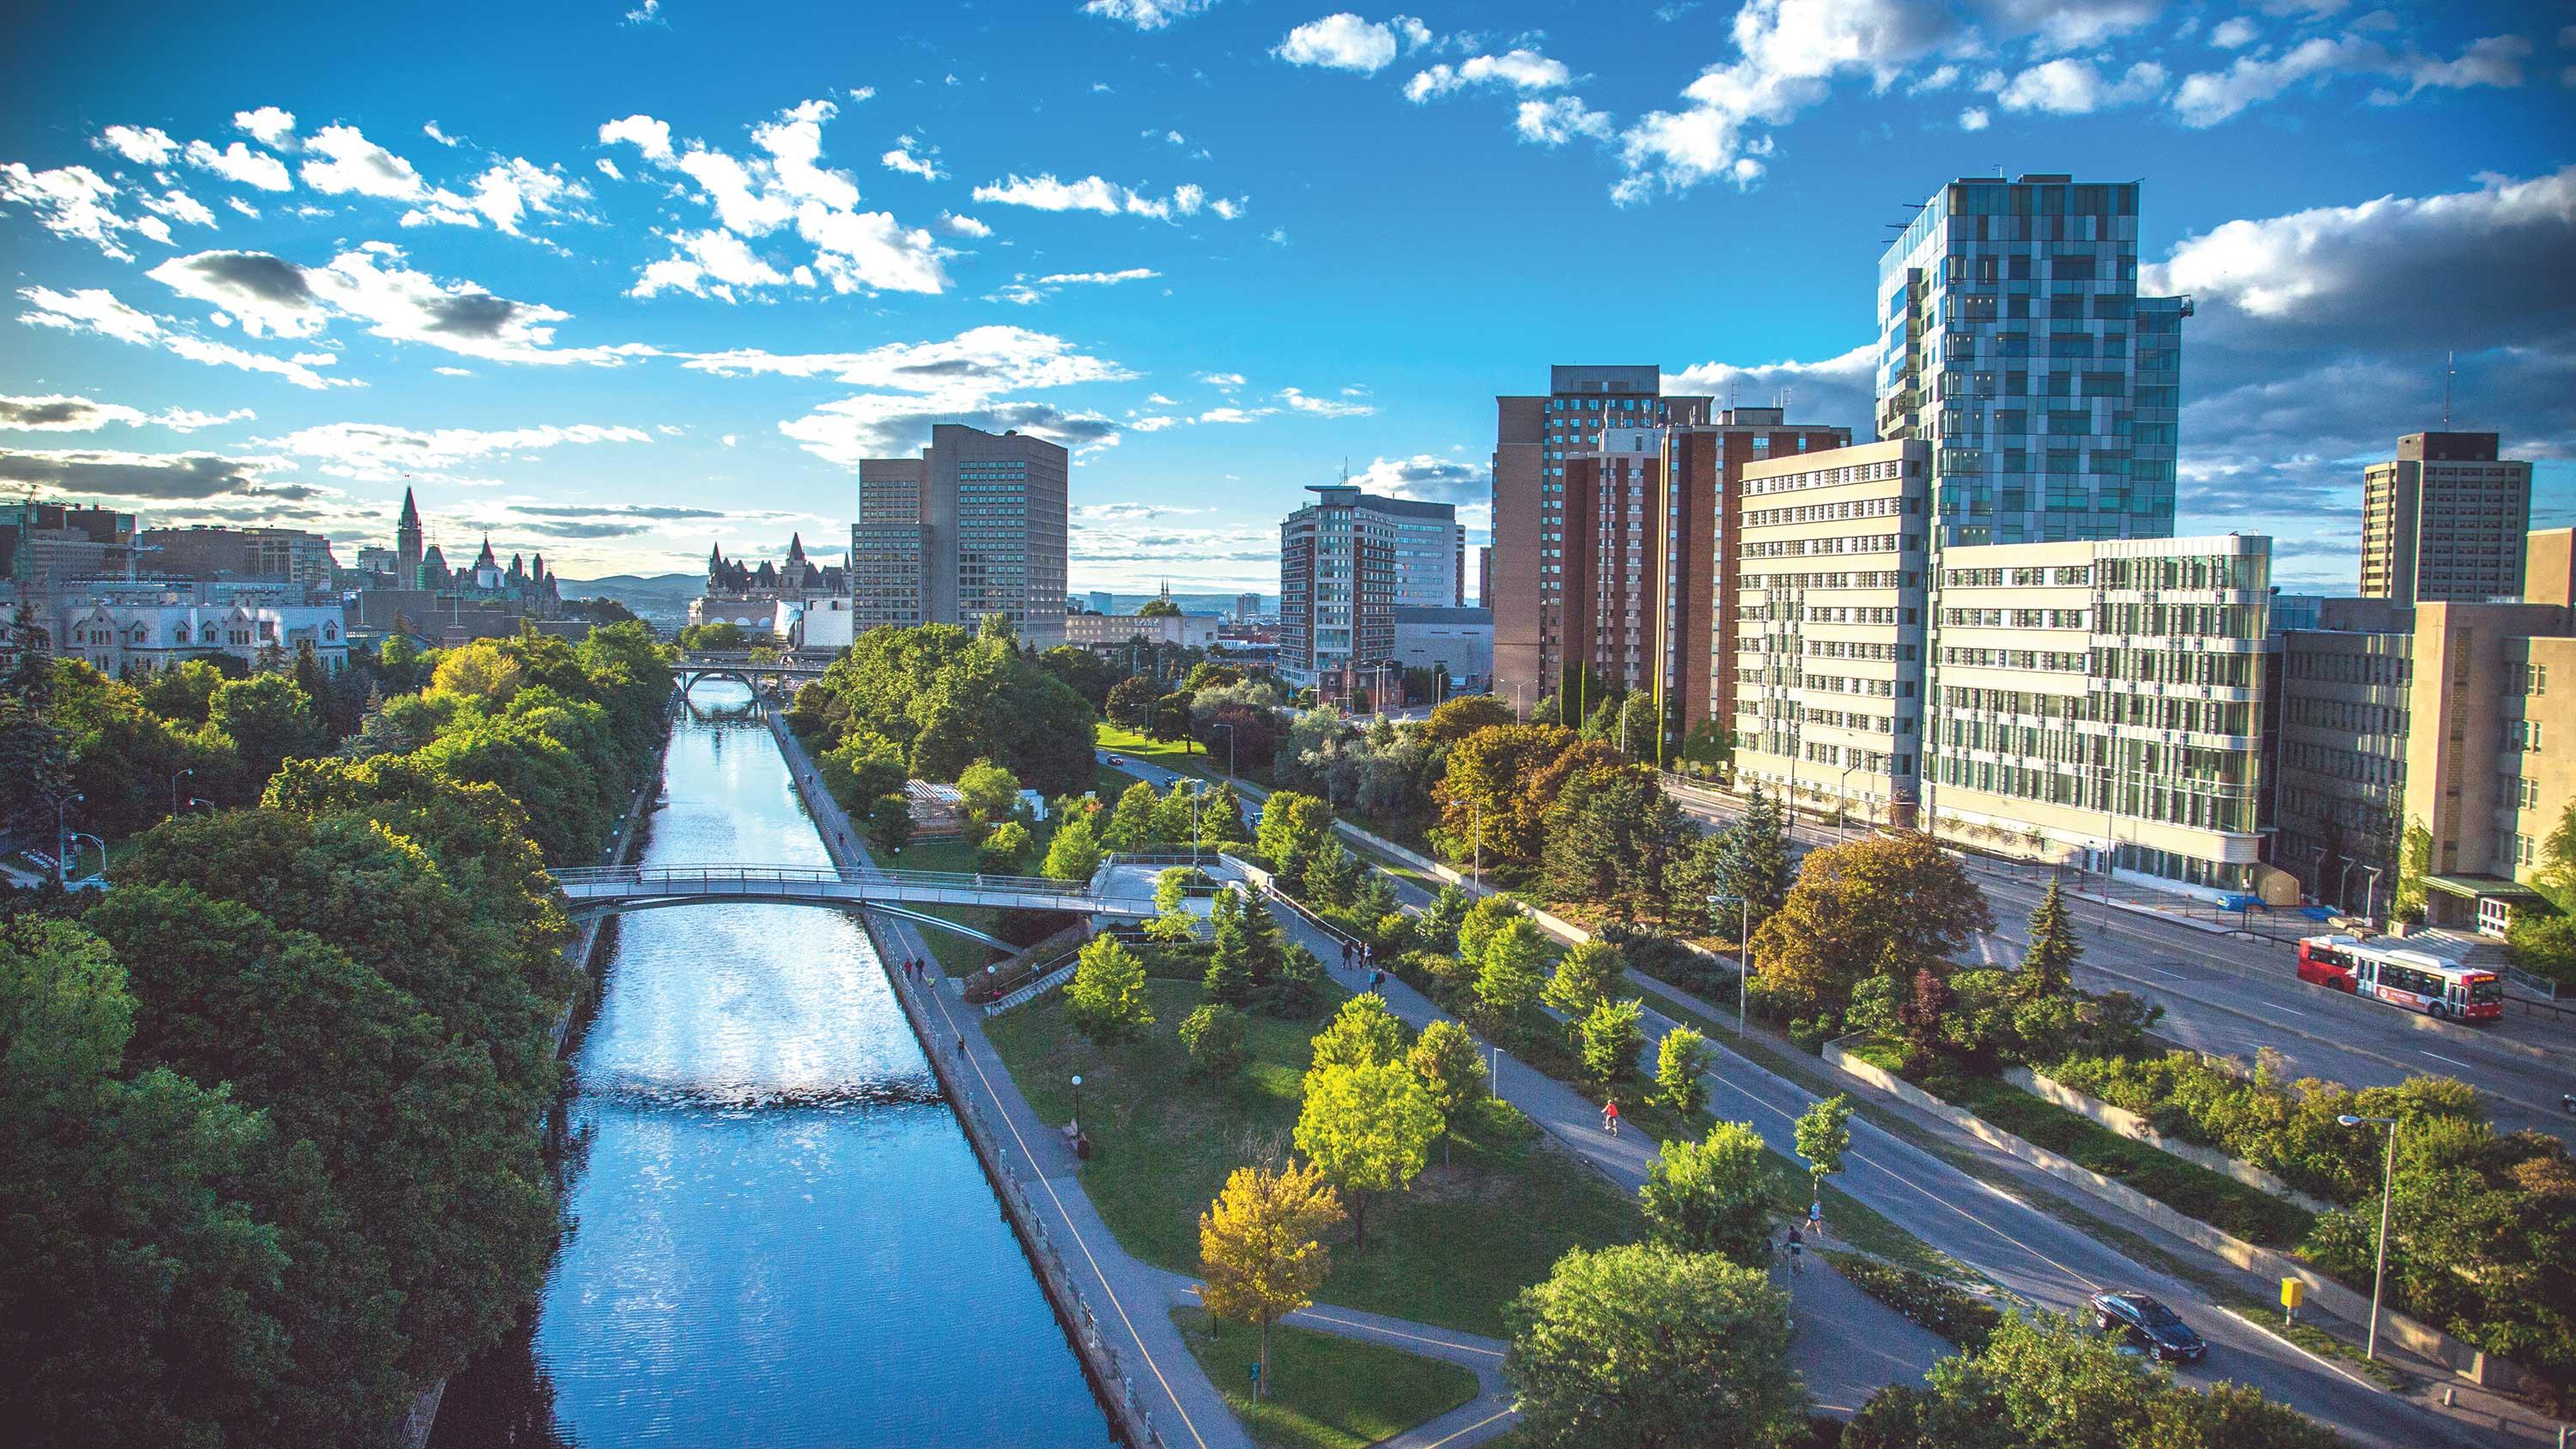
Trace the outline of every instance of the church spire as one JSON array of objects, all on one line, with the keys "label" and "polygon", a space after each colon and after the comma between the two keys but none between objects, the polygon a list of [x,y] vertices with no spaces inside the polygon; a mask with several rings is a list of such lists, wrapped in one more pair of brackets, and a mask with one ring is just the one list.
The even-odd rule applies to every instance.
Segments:
[{"label": "church spire", "polygon": [[398,529],[418,529],[422,524],[414,499],[413,490],[407,486],[398,522]]}]

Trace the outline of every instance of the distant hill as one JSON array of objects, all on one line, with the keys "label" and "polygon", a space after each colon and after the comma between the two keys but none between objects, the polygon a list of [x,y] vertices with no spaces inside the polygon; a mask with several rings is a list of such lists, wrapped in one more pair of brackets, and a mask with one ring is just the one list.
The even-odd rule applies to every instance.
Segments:
[{"label": "distant hill", "polygon": [[699,573],[674,573],[654,576],[616,575],[587,580],[560,579],[559,590],[566,599],[608,598],[613,599],[656,627],[674,628],[685,619],[689,603],[704,592],[705,576]]}]

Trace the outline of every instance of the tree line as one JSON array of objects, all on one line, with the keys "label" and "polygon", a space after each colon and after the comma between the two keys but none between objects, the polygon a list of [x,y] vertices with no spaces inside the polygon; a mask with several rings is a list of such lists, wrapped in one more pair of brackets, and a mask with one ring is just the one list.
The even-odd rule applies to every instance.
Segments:
[{"label": "tree line", "polygon": [[[16,1370],[0,1388],[0,1417],[41,1442],[76,1445],[381,1443],[420,1390],[503,1338],[538,1286],[562,1221],[538,1130],[558,1087],[552,1028],[580,988],[549,866],[596,860],[625,799],[652,766],[671,680],[664,656],[639,624],[600,626],[578,645],[531,632],[423,655],[395,643],[347,674],[364,692],[289,669],[234,680],[189,665],[127,683],[70,661],[18,662],[0,711],[12,741],[53,732],[44,749],[10,760],[12,791],[41,798],[96,783],[99,817],[139,821],[105,895],[14,892],[0,927],[0,1345]],[[169,816],[165,764],[214,809]],[[148,792],[105,788],[140,773]]]}]

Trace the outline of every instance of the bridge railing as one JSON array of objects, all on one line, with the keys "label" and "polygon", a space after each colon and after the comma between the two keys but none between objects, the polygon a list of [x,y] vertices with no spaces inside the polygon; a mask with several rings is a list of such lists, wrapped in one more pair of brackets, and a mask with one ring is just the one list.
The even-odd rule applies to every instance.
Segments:
[{"label": "bridge railing", "polygon": [[699,885],[769,883],[788,885],[840,883],[930,887],[952,887],[1053,895],[1092,895],[1088,883],[1055,878],[958,872],[910,871],[879,868],[717,863],[704,865],[573,867],[556,870],[554,876],[563,887]]}]

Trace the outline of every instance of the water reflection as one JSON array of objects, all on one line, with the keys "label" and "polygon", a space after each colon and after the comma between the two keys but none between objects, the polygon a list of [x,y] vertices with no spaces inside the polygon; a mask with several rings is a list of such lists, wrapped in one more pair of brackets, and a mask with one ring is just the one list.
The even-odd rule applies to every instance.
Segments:
[{"label": "water reflection", "polygon": [[[854,921],[821,909],[711,904],[623,918],[598,1013],[576,1056],[568,1122],[578,1165],[566,1202],[573,1221],[528,1334],[453,1381],[432,1444],[896,1445],[1107,1444],[1106,1424]],[[828,863],[775,747],[737,684],[702,683],[676,729],[648,861]]]}]

